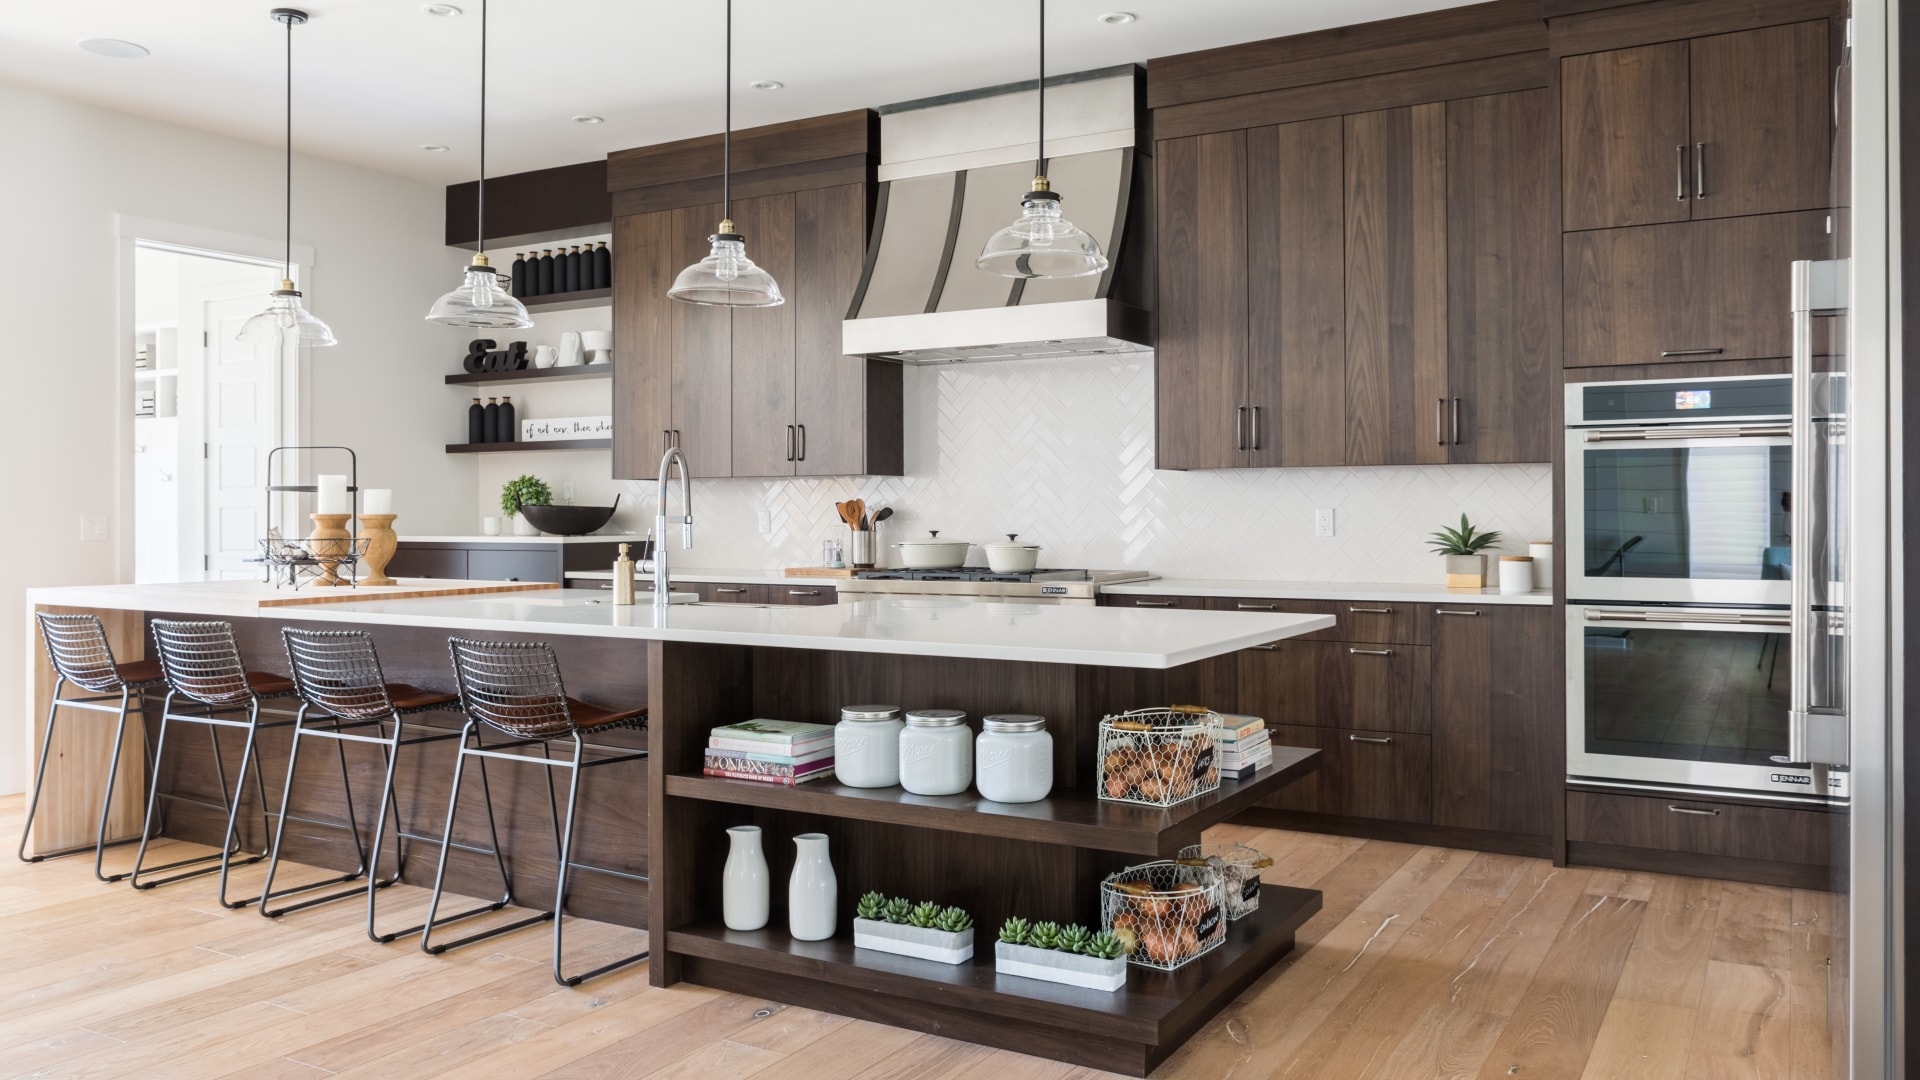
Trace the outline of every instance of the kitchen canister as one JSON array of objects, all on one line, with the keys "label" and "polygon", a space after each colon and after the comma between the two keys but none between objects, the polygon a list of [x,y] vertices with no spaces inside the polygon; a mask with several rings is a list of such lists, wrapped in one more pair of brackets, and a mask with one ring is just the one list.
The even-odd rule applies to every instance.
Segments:
[{"label": "kitchen canister", "polygon": [[1534,587],[1534,561],[1530,556],[1504,555],[1500,557],[1498,585],[1500,594],[1521,594],[1531,592]]},{"label": "kitchen canister", "polygon": [[756,826],[737,826],[727,829],[730,846],[723,872],[723,921],[729,929],[745,931],[762,929],[769,920],[770,900],[769,871],[762,847],[761,829]]},{"label": "kitchen canister", "polygon": [[790,934],[795,940],[808,941],[825,940],[832,937],[836,927],[837,877],[830,861],[828,850],[829,837],[821,833],[803,833],[794,837],[796,848],[795,864],[789,885],[788,909]]},{"label": "kitchen canister", "polygon": [[1529,545],[1529,554],[1533,560],[1533,589],[1538,590],[1551,590],[1553,583],[1553,541],[1532,541]]},{"label": "kitchen canister", "polygon": [[966,714],[958,709],[921,709],[907,712],[899,749],[899,784],[910,793],[922,795],[951,795],[966,791],[971,783],[973,772],[973,734],[965,724]]},{"label": "kitchen canister", "polygon": [[975,783],[981,796],[991,801],[1005,803],[1038,802],[1050,793],[1053,776],[1053,748],[1044,717],[1025,714],[997,714],[983,717],[983,729],[975,741]]},{"label": "kitchen canister", "polygon": [[862,788],[884,788],[900,784],[900,739],[904,726],[901,707],[890,705],[858,705],[843,708],[834,734],[834,755],[835,779],[843,785]]}]

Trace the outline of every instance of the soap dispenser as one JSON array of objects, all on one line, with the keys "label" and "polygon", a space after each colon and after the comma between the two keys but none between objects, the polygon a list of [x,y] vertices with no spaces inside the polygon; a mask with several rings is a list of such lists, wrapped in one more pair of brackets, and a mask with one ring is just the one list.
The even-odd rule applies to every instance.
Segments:
[{"label": "soap dispenser", "polygon": [[635,563],[629,554],[630,545],[622,542],[618,548],[618,556],[613,565],[613,604],[617,606],[632,606],[635,602]]}]

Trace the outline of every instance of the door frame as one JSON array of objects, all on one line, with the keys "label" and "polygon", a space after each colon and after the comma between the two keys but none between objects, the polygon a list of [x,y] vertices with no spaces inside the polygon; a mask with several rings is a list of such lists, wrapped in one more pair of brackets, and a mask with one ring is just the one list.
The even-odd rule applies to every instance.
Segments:
[{"label": "door frame", "polygon": [[[135,250],[141,246],[200,256],[279,264],[287,253],[284,238],[257,236],[121,214],[115,214],[115,267],[118,284],[115,323],[116,357],[131,357],[136,339],[134,306]],[[136,391],[132,364],[116,361],[113,365],[114,502],[117,526],[113,531],[114,582],[133,581],[134,437],[133,412]],[[311,426],[310,401],[311,364],[304,348],[283,358],[281,386],[281,430],[288,445],[302,445]],[[309,245],[293,244],[291,249],[293,281],[311,296],[315,253]]]}]

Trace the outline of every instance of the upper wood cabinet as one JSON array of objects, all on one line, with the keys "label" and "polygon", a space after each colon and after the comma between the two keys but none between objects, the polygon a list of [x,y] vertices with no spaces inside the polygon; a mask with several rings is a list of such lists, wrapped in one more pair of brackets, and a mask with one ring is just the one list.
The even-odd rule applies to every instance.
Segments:
[{"label": "upper wood cabinet", "polygon": [[[655,476],[659,460],[673,439],[672,358],[674,354],[674,312],[664,296],[679,269],[673,262],[679,251],[672,211],[617,217],[613,227],[613,258],[621,268],[613,280],[615,341],[619,343],[613,373],[612,405],[614,417],[612,472],[617,478],[640,479]],[[667,358],[667,362],[632,362],[638,357]]]},{"label": "upper wood cabinet", "polygon": [[1561,118],[1563,157],[1563,228],[1572,231],[1821,208],[1828,204],[1831,79],[1829,23],[1811,21],[1564,57],[1561,62]]},{"label": "upper wood cabinet", "polygon": [[1246,204],[1246,132],[1232,131],[1164,141],[1157,146],[1159,325],[1156,350],[1156,393],[1159,468],[1208,469],[1246,466],[1248,310]]}]

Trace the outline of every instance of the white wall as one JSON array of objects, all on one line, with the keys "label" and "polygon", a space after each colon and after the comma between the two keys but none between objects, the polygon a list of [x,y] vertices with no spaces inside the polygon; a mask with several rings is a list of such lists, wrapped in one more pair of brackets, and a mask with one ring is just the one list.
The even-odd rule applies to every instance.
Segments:
[{"label": "white wall", "polygon": [[[905,372],[906,477],[768,481],[698,481],[695,485],[696,547],[674,561],[681,567],[767,568],[818,562],[821,540],[844,536],[832,504],[856,496],[897,509],[882,543],[930,529],[980,542],[1011,532],[1044,546],[1043,563],[1050,566],[1147,569],[1164,576],[1379,582],[1437,582],[1442,568],[1424,544],[1426,534],[1468,513],[1476,525],[1506,534],[1505,551],[1525,553],[1527,541],[1553,536],[1551,467],[1532,465],[1333,468],[1176,472],[1153,470],[1153,367],[1150,355],[915,368]],[[617,524],[644,531],[651,519],[652,484],[612,482],[606,452],[492,457],[480,467],[476,515],[496,514],[499,484],[521,471],[533,471],[556,488],[571,479],[576,502],[604,504],[616,491],[626,494]],[[1314,509],[1336,510],[1336,537],[1314,536]]]},{"label": "white wall", "polygon": [[[282,233],[282,151],[0,85],[0,128],[9,167],[0,170],[0,226],[15,257],[0,261],[0,320],[8,339],[8,409],[0,440],[16,522],[0,533],[0,770],[0,792],[20,790],[26,617],[22,593],[29,586],[125,581],[131,573],[131,461],[131,344],[117,340],[123,275],[116,214],[276,240]],[[442,188],[362,168],[296,157],[294,239],[316,252],[307,300],[331,325],[342,344],[311,354],[310,439],[346,443],[359,450],[364,485],[393,487],[416,531],[442,530],[471,517],[472,464],[443,454],[438,373],[454,369],[463,335],[426,324],[422,315],[436,295],[455,284],[461,259],[442,245]],[[82,515],[105,517],[108,540],[80,542]]]}]

